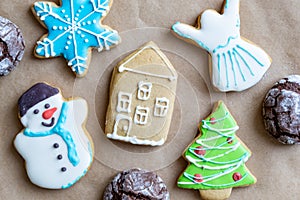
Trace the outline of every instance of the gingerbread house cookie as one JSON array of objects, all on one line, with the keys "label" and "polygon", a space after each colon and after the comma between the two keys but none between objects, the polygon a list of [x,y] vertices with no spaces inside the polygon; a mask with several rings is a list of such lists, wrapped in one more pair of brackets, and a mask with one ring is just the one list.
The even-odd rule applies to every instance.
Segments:
[{"label": "gingerbread house cookie", "polygon": [[107,111],[105,133],[108,138],[128,142],[135,144],[157,146],[164,144],[166,140],[171,121],[175,98],[177,79],[177,73],[168,59],[153,42],[149,42],[134,52],[122,61],[115,67],[113,72],[110,90],[110,99]]}]

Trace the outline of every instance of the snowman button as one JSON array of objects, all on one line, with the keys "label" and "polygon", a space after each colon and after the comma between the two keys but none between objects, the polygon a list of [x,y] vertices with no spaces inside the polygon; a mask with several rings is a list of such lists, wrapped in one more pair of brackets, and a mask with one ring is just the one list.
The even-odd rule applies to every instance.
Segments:
[{"label": "snowman button", "polygon": [[54,143],[53,146],[55,148],[59,148],[59,144],[58,143]]},{"label": "snowman button", "polygon": [[67,168],[66,167],[62,167],[61,170],[62,172],[66,172]]},{"label": "snowman button", "polygon": [[57,159],[60,160],[64,157],[60,154],[60,155],[57,156]]}]

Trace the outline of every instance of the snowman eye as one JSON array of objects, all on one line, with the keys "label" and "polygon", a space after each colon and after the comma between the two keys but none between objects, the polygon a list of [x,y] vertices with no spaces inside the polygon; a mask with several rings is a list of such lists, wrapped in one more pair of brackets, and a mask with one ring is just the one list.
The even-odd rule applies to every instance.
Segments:
[{"label": "snowman eye", "polygon": [[45,110],[46,109],[50,108],[50,104],[45,104],[44,108],[45,106]]},{"label": "snowman eye", "polygon": [[34,114],[38,114],[39,112],[38,108],[37,110],[36,108],[33,112]]}]

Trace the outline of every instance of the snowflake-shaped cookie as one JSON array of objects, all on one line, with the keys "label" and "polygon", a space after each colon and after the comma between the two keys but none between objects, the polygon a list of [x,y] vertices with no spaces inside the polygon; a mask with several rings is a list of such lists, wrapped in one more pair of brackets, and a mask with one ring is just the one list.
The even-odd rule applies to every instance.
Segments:
[{"label": "snowflake-shaped cookie", "polygon": [[45,26],[48,30],[48,34],[44,35],[37,43],[35,50],[35,54],[37,57],[46,58],[60,56],[62,55],[67,61],[72,70],[77,76],[81,77],[86,74],[89,63],[91,51],[91,48],[98,48],[99,53],[103,50],[109,50],[112,46],[116,45],[121,41],[117,31],[113,30],[109,26],[104,26],[101,22],[108,12],[109,12],[111,0],[61,0],[61,7],[60,7],[53,3],[47,2],[38,2],[34,3],[32,10],[43,26]]}]

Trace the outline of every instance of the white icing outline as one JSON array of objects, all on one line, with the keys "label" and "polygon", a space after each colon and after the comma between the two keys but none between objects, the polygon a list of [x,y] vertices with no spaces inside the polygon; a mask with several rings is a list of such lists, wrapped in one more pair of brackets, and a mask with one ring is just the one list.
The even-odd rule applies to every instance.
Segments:
[{"label": "white icing outline", "polygon": [[170,81],[174,81],[177,80],[177,75],[172,69],[170,66],[170,63],[168,63],[163,59],[170,72],[172,73],[172,76],[163,75],[159,74],[157,74],[146,72],[141,71],[129,68],[127,68],[123,65],[125,65],[131,61],[135,58],[141,53],[145,50],[148,49],[152,49],[162,58],[164,58],[165,57],[162,52],[160,52],[158,48],[154,46],[150,45],[147,45],[145,46],[137,52],[131,57],[126,61],[119,66],[118,71],[121,73],[125,71],[131,72],[139,74],[151,76],[160,78],[167,79]]},{"label": "white icing outline", "polygon": [[[156,97],[156,100],[154,108],[154,116],[157,117],[166,117],[167,114],[169,109],[169,99],[165,97],[159,98],[160,97]],[[162,105],[162,104],[166,104],[167,105]]]},{"label": "white icing outline", "polygon": [[134,119],[134,123],[137,125],[146,125],[148,122],[148,118],[150,110],[148,107],[137,106],[135,112]]},{"label": "white icing outline", "polygon": [[140,100],[144,101],[149,100],[151,95],[152,83],[150,82],[146,82],[140,81],[138,84],[138,89],[137,98]]},{"label": "white icing outline", "polygon": [[[116,111],[120,113],[120,112],[131,113],[131,109],[132,95],[131,93],[128,93],[120,91],[118,94],[118,99]],[[123,98],[125,97],[129,98],[127,99]]]},{"label": "white icing outline", "polygon": [[123,131],[124,131],[128,132],[125,134],[127,138],[128,134],[129,135],[132,128],[132,119],[128,116],[122,114],[119,114],[116,116],[116,120],[114,126],[113,133],[111,134],[107,134],[107,137],[110,138],[114,138],[119,135],[118,134],[117,132],[119,123],[122,120],[127,120],[129,122],[129,126],[127,127],[127,131],[126,129],[125,131],[123,126]]}]

